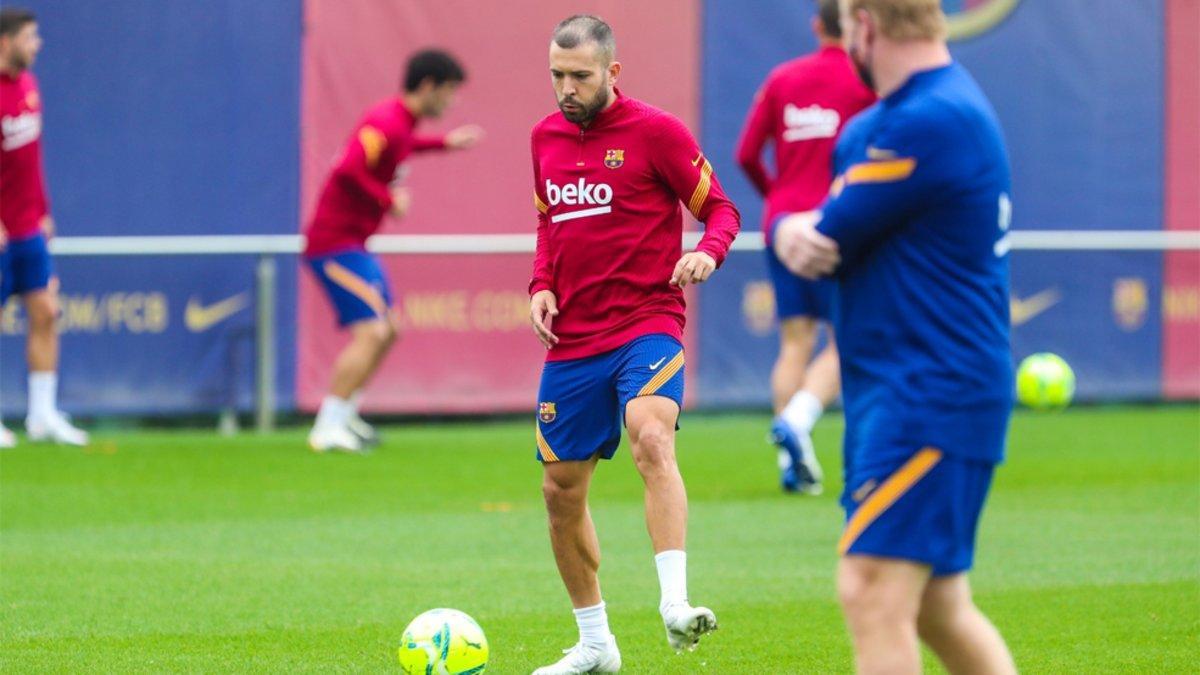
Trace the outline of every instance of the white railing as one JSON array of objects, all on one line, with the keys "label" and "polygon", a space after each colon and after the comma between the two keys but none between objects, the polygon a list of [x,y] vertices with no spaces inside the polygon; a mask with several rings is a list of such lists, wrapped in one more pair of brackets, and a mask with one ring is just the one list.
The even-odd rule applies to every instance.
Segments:
[{"label": "white railing", "polygon": [[[199,235],[182,236],[58,237],[51,242],[51,251],[58,256],[251,255],[258,257],[256,272],[256,426],[262,432],[274,428],[276,281],[276,256],[298,254],[304,245],[301,235]],[[1027,230],[1011,232],[1012,250],[1079,251],[1200,251],[1200,231],[1156,231],[1134,230],[1106,231]],[[534,234],[414,234],[410,235],[377,235],[370,240],[368,249],[381,254],[532,254],[535,246]],[[733,246],[734,251],[761,251],[765,244],[759,232],[747,232],[738,237]],[[701,235],[695,231],[684,234],[683,247],[694,247]]]}]

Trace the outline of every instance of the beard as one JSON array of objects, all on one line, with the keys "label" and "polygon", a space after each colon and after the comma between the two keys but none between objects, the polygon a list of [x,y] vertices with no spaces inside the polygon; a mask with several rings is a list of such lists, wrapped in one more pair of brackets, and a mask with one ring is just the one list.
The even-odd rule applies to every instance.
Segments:
[{"label": "beard", "polygon": [[876,84],[873,73],[867,62],[868,59],[864,58],[859,50],[855,46],[851,46],[849,50],[849,55],[852,63],[860,79],[870,91],[877,91],[875,86]]},{"label": "beard", "polygon": [[[559,100],[560,110],[567,120],[581,126],[587,125],[607,106],[609,99],[607,83],[606,79],[591,102],[585,102],[574,98]],[[566,102],[579,106],[574,110],[569,110],[563,106]]]}]

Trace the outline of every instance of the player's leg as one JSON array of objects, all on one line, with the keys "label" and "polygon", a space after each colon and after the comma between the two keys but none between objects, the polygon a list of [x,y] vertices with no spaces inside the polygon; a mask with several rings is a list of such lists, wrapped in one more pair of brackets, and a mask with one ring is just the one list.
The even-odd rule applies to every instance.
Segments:
[{"label": "player's leg", "polygon": [[21,242],[10,242],[10,265],[13,275],[13,291],[20,295],[26,312],[27,324],[26,357],[29,371],[28,382],[29,399],[26,428],[31,440],[46,440],[74,445],[86,445],[88,441],[87,433],[75,427],[58,408],[57,399],[59,352],[58,318],[59,314],[58,281],[53,275],[51,258],[44,238],[39,235]]},{"label": "player's leg", "polygon": [[961,573],[943,577],[933,577],[925,588],[918,617],[918,630],[920,637],[936,654],[948,671],[954,674],[1004,675],[1017,673],[1016,667],[1005,643],[998,630],[974,604],[966,573]]},{"label": "player's leg", "polygon": [[781,414],[796,393],[800,391],[804,384],[806,371],[818,336],[818,322],[810,317],[791,316],[779,319],[779,350],[771,372],[771,383],[773,411],[776,416]]},{"label": "player's leg", "polygon": [[[4,231],[0,228],[0,314],[2,314],[8,298],[10,294],[11,274],[8,263],[7,242],[3,240]],[[16,447],[17,440],[15,434],[4,425],[0,417],[0,449]]]},{"label": "player's leg", "polygon": [[[830,318],[834,287],[826,282],[811,282],[795,276],[780,262],[772,248],[767,248],[768,268],[776,296],[776,310],[780,325],[780,350],[772,374],[772,397],[775,414],[770,437],[778,448],[782,487],[785,491],[820,494],[823,475],[811,441],[811,431],[824,409],[838,394],[837,357],[832,338],[815,362],[809,363],[818,341],[820,324]],[[829,363],[832,357],[834,379],[831,383]]]},{"label": "player's leg", "polygon": [[617,387],[634,461],[644,483],[645,515],[660,583],[660,609],[670,646],[675,649],[694,649],[702,635],[717,628],[716,616],[708,608],[691,606],[688,599],[686,565],[687,496],[675,455],[675,432],[682,404],[684,384],[684,352],[679,342],[665,335],[652,335],[638,339],[622,348]]},{"label": "player's leg", "polygon": [[318,452],[333,449],[355,452],[363,449],[363,440],[350,429],[350,421],[357,416],[351,397],[363,386],[378,367],[397,336],[396,322],[389,309],[390,299],[385,278],[377,260],[362,250],[309,259],[310,268],[321,283],[336,311],[339,324],[350,332],[350,340],[335,359],[329,393],[323,400],[309,437],[309,445]]},{"label": "player's leg", "polygon": [[379,369],[384,359],[394,346],[400,334],[399,321],[394,312],[389,312],[387,318],[391,328],[390,337],[377,352],[372,363],[369,367],[367,377],[360,386],[351,393],[348,399],[351,412],[347,420],[347,425],[353,433],[357,436],[368,446],[374,446],[380,444],[380,438],[375,428],[364,420],[359,413],[365,386]]},{"label": "player's leg", "polygon": [[839,561],[837,576],[838,595],[853,642],[857,672],[864,675],[890,675],[919,674],[921,669],[917,622],[923,592],[930,575],[930,566],[909,561],[848,554]]},{"label": "player's leg", "polygon": [[610,629],[598,578],[600,555],[599,543],[587,500],[590,483],[599,459],[612,457],[619,442],[619,428],[616,416],[616,400],[607,381],[608,365],[604,356],[572,361],[547,363],[543,370],[535,435],[538,460],[543,463],[543,492],[553,553],[562,580],[570,598],[579,634],[579,641],[558,661],[535,671],[535,675],[571,675],[594,672],[618,672],[622,658]]}]

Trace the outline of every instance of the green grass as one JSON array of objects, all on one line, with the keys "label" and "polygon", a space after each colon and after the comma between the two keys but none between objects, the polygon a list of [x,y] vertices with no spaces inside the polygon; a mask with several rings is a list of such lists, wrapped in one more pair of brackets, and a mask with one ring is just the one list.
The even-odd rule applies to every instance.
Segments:
[{"label": "green grass", "polygon": [[[395,648],[406,621],[431,606],[452,606],[474,615],[488,632],[493,656],[489,673],[527,673],[575,642],[575,626],[550,553],[529,424],[419,425],[386,429],[386,445],[371,457],[317,456],[304,450],[301,430],[226,440],[206,433],[125,433],[100,436],[90,451],[26,445],[0,455],[0,668],[3,672],[395,672]],[[1200,416],[1195,408],[1080,409],[1057,415],[1017,415],[1008,462],[999,472],[982,527],[974,581],[978,602],[1004,632],[1024,672],[1186,672],[1200,659]],[[834,548],[841,521],[836,477],[819,499],[780,495],[764,416],[689,417],[679,436],[681,463],[691,496],[689,577],[692,598],[717,610],[722,628],[695,653],[675,656],[662,638],[653,561],[642,518],[641,487],[626,451],[600,469],[591,501],[604,553],[601,580],[628,673],[763,673],[846,672],[852,658],[833,591]],[[839,420],[822,421],[817,439],[828,475],[838,476]]]}]

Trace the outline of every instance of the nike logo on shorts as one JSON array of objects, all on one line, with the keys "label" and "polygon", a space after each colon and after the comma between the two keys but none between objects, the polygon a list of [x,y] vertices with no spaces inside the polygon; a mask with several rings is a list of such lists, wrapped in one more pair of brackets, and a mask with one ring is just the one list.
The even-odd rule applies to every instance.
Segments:
[{"label": "nike logo on shorts", "polygon": [[665,355],[660,360],[653,364],[649,366],[649,369],[653,371],[658,369],[666,359]]}]

